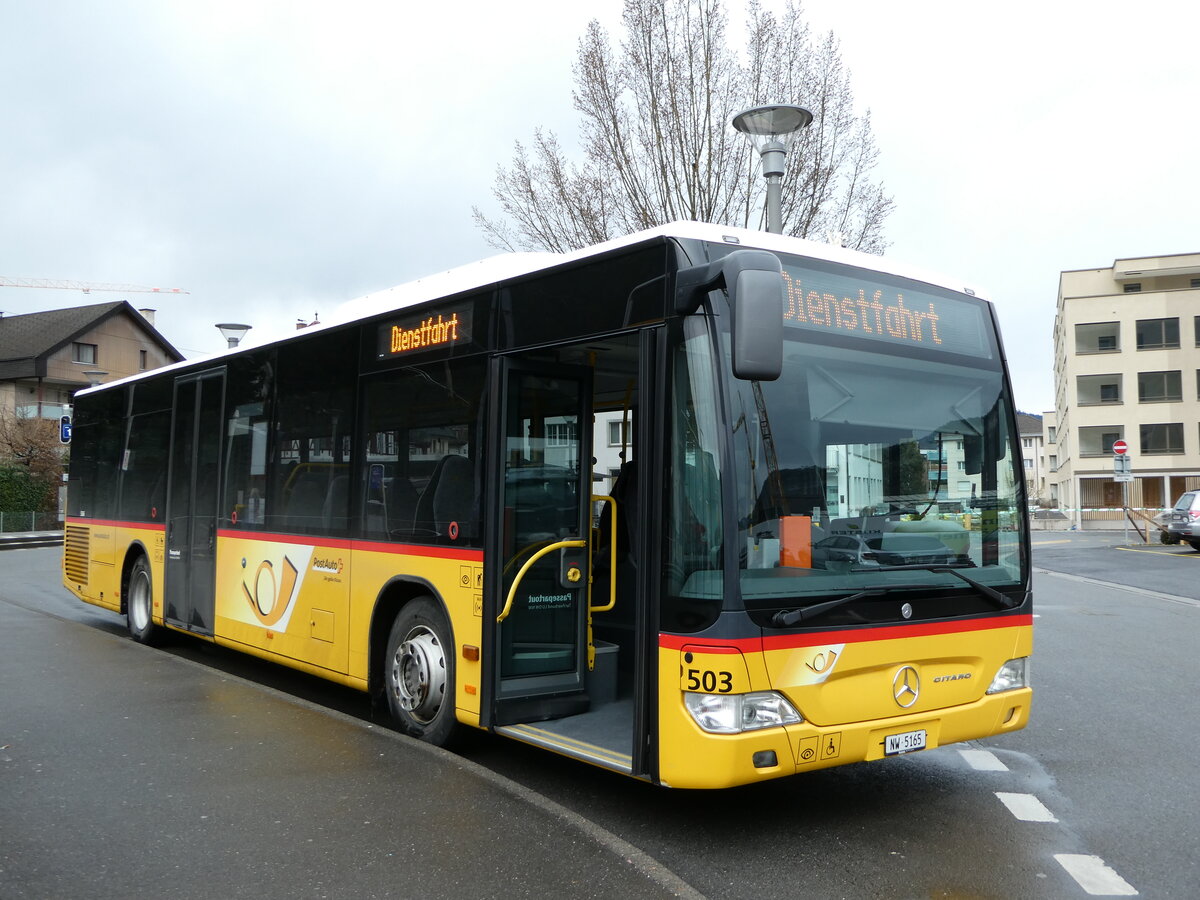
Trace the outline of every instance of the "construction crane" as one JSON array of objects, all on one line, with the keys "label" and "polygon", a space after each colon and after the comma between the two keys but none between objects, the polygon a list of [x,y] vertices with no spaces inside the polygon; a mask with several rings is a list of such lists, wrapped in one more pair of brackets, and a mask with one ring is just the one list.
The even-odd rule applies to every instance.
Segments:
[{"label": "construction crane", "polygon": [[128,284],[106,283],[95,283],[72,280],[33,278],[15,278],[0,276],[0,287],[60,289],[61,290],[77,290],[87,293],[94,291],[103,292],[134,293],[189,294],[189,291],[177,288],[162,288]]}]

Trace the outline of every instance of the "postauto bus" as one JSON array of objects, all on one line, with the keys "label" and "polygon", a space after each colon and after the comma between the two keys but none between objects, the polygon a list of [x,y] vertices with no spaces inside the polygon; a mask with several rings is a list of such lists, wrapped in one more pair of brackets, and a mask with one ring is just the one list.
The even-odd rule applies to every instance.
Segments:
[{"label": "postauto bus", "polygon": [[[565,256],[512,257],[503,277],[472,267],[369,297],[340,323],[85,390],[76,399],[63,572],[66,586],[83,600],[125,615],[132,638],[146,643],[178,631],[363,690],[411,736],[446,745],[463,729],[482,729],[665,786],[715,789],[1016,731],[1027,723],[1032,625],[1026,509],[1009,380],[992,304],[957,283],[844,249],[764,233],[677,222]],[[616,416],[623,460],[612,488],[597,490],[593,422]]]}]

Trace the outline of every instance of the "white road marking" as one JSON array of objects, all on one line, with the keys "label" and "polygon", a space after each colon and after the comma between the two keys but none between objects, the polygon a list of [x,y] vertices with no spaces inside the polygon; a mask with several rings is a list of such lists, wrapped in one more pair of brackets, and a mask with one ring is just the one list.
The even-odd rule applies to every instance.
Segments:
[{"label": "white road marking", "polygon": [[1056,822],[1060,821],[1034,795],[1021,793],[994,792],[1016,818],[1023,821],[1040,822]]},{"label": "white road marking", "polygon": [[1008,767],[989,750],[958,750],[966,762],[979,771],[1008,771]]},{"label": "white road marking", "polygon": [[1055,854],[1054,858],[1088,894],[1095,896],[1135,896],[1140,893],[1135,889],[1097,856],[1081,854]]},{"label": "white road marking", "polygon": [[[1032,571],[1036,574],[1087,584],[1118,591],[1123,591],[1157,599],[1200,608],[1200,600],[1143,589],[1132,586],[1109,582],[1082,576],[1034,567]],[[1042,609],[1048,608],[1043,605]]]}]

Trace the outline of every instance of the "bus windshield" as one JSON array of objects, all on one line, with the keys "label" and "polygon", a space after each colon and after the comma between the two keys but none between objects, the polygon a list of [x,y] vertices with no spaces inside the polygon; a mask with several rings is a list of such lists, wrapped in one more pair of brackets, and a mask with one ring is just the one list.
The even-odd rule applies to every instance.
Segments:
[{"label": "bus windshield", "polygon": [[[971,597],[968,602],[926,604],[927,615],[955,615],[999,606],[1007,599],[996,592],[1023,585],[1023,484],[1010,430],[1011,415],[1002,360],[987,306],[975,298],[874,272],[784,258],[787,287],[783,376],[772,382],[741,381],[731,377],[725,317],[716,309],[717,349],[701,327],[691,324],[676,366],[677,449],[673,466],[667,594],[682,603],[744,607],[769,627],[775,614],[870,590],[861,602],[821,617],[821,625],[871,621],[862,609],[884,595],[904,602],[907,588]],[[711,394],[719,387],[713,372],[721,372],[723,402]]]}]

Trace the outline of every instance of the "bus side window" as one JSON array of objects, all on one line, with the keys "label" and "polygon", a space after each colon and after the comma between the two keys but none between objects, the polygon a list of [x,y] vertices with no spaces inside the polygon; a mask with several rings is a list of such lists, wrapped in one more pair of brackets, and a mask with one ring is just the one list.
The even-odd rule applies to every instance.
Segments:
[{"label": "bus side window", "polygon": [[227,421],[223,459],[225,490],[223,504],[220,511],[225,525],[241,529],[262,527],[265,522],[268,454],[273,366],[269,351],[261,351],[252,355],[230,361],[226,392]]},{"label": "bus side window", "polygon": [[364,534],[369,538],[421,543],[448,543],[461,546],[478,546],[481,502],[477,474],[479,413],[484,390],[484,361],[465,359],[406,368],[380,374],[365,382],[362,419],[364,431],[361,495]]},{"label": "bus side window", "polygon": [[164,521],[165,511],[165,485],[171,414],[169,409],[131,417],[128,443],[122,461],[122,471],[120,485],[120,519],[141,522]]},{"label": "bus side window", "polygon": [[351,437],[355,415],[357,332],[350,330],[318,340],[304,341],[281,347],[277,351],[271,460],[268,469],[268,493],[265,520],[266,528],[291,533],[337,536],[347,535],[350,518],[350,494],[348,483],[337,480],[350,474]]}]

